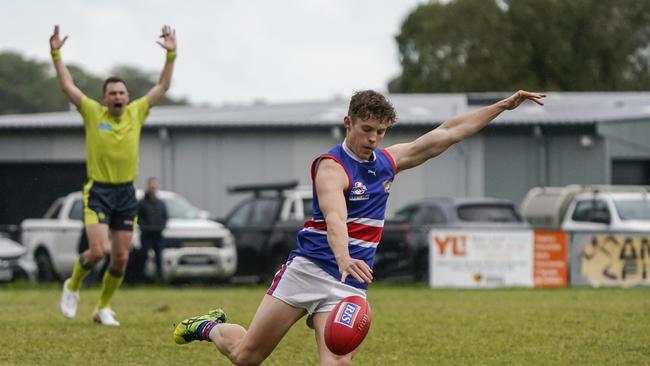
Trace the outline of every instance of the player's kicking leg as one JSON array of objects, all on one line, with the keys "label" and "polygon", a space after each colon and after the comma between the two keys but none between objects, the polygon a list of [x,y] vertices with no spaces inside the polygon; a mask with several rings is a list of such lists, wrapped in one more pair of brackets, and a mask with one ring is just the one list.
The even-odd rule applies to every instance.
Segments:
[{"label": "player's kicking leg", "polygon": [[177,326],[174,332],[174,339],[177,343],[182,344],[194,340],[211,340],[220,352],[226,356],[235,364],[261,364],[271,353],[283,337],[295,322],[305,315],[305,310],[291,306],[269,295],[265,295],[252,321],[248,330],[237,324],[220,323],[215,317],[217,313],[211,313],[203,316],[186,319]]}]

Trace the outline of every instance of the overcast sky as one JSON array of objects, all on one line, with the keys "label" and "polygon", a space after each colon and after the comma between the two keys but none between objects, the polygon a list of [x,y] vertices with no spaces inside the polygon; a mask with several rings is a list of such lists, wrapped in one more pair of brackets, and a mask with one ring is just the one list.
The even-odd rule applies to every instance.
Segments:
[{"label": "overcast sky", "polygon": [[177,29],[178,53],[171,92],[172,96],[188,98],[191,102],[216,104],[262,100],[273,102],[327,99],[336,96],[348,96],[355,90],[370,88],[386,91],[387,81],[399,73],[398,53],[394,39],[405,16],[424,0],[181,0],[64,0],[48,1],[22,0],[18,1],[4,1],[0,13],[0,51],[15,51],[32,59],[49,60],[49,39],[55,23],[60,25],[62,35],[70,35],[62,51],[64,61],[77,64],[92,73],[105,77],[112,66],[127,64],[158,73],[164,61],[164,51],[156,43],[162,24],[170,24]]}]

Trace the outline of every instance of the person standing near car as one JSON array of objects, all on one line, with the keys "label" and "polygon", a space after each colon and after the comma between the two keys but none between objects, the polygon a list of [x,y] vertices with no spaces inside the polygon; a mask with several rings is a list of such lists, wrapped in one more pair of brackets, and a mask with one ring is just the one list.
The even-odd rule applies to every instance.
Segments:
[{"label": "person standing near car", "polygon": [[138,203],[138,222],[141,233],[140,240],[141,244],[141,248],[139,252],[136,271],[136,281],[144,282],[145,276],[145,267],[148,254],[150,249],[154,249],[157,273],[157,280],[162,281],[164,277],[163,260],[162,256],[164,247],[164,239],[162,233],[166,226],[168,218],[168,212],[165,203],[157,197],[157,193],[159,186],[158,178],[150,177],[147,181],[147,188],[144,196]]},{"label": "person standing near car", "polygon": [[104,81],[102,103],[89,98],[76,86],[68,69],[62,60],[60,50],[68,38],[60,37],[58,24],[50,38],[51,56],[61,89],[82,116],[85,131],[86,149],[87,183],[83,186],[84,222],[89,244],[88,250],[84,251],[75,265],[71,277],[64,282],[60,304],[61,313],[70,320],[76,316],[82,280],[96,264],[103,258],[110,243],[111,247],[110,264],[103,278],[99,301],[93,313],[93,320],[103,325],[118,326],[119,322],[114,317],[114,313],[109,306],[113,296],[123,280],[128,258],[137,212],[137,203],[133,182],[137,175],[140,132],[151,106],[155,105],[170,87],[177,45],[174,29],[166,25],[162,28],[162,41],[156,42],[167,51],[166,60],[158,82],[144,96],[129,103],[129,95],[125,81],[112,76]]}]

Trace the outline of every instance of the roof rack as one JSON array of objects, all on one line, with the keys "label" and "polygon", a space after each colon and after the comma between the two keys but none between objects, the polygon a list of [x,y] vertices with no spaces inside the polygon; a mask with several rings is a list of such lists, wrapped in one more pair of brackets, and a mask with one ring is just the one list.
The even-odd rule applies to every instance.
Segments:
[{"label": "roof rack", "polygon": [[259,183],[231,186],[226,189],[230,193],[245,193],[252,192],[257,198],[265,191],[276,191],[278,195],[281,195],[283,191],[296,188],[300,182],[297,180],[291,180],[293,181],[270,183]]}]

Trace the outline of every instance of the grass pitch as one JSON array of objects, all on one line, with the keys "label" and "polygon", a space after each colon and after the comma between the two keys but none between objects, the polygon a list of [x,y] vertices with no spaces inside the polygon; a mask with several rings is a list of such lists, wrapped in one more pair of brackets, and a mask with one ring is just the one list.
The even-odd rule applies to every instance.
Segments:
[{"label": "grass pitch", "polygon": [[[372,327],[353,364],[361,365],[648,365],[650,361],[650,288],[616,289],[550,289],[432,290],[424,284],[375,283],[367,294],[373,311]],[[103,327],[92,323],[91,312],[98,298],[98,287],[83,289],[77,319],[68,321],[60,315],[58,308],[60,289],[58,285],[36,285],[21,283],[0,286],[0,365],[229,365],[228,360],[206,341],[181,346],[174,344],[171,337],[174,324],[187,316],[201,314],[216,306],[224,308],[232,322],[248,324],[266,288],[257,286],[193,287],[122,287],[112,304],[122,325],[117,328]],[[318,365],[314,334],[302,321],[296,324],[264,365]]]}]

